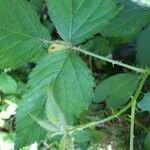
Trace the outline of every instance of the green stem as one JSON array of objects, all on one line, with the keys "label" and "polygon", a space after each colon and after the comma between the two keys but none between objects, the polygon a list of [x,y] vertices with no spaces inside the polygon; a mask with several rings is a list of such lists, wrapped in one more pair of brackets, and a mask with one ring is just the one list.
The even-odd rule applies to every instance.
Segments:
[{"label": "green stem", "polygon": [[146,69],[142,79],[139,85],[134,97],[133,98],[133,102],[131,106],[131,120],[130,135],[130,150],[133,150],[134,146],[134,129],[135,115],[136,106],[137,100],[139,96],[141,93],[141,91],[143,87],[146,80],[150,74],[150,70],[148,69]]},{"label": "green stem", "polygon": [[75,47],[71,47],[72,50],[78,51],[90,56],[97,58],[104,61],[112,63],[114,65],[118,65],[129,69],[137,72],[143,73],[146,71],[143,69],[132,66],[126,64],[118,61],[113,60],[103,56],[98,55],[88,51],[80,49],[81,48]]}]

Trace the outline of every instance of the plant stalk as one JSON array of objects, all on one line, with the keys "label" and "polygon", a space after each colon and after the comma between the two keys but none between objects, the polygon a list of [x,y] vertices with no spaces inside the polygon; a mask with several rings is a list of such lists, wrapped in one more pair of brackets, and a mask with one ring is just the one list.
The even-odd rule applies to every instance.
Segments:
[{"label": "plant stalk", "polygon": [[134,148],[134,128],[135,116],[136,106],[137,100],[139,96],[140,95],[145,82],[150,74],[150,70],[148,69],[146,69],[144,74],[143,75],[143,76],[136,92],[134,97],[133,98],[133,102],[131,106],[131,120],[130,135],[130,150],[133,150]]}]

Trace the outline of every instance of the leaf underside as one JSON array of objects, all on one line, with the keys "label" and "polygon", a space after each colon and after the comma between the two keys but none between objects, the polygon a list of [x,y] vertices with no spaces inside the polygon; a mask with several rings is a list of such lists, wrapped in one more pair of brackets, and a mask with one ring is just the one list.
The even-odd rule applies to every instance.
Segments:
[{"label": "leaf underside", "polygon": [[[21,147],[29,144],[33,142],[42,138],[45,133],[37,123],[28,115],[29,113],[38,118],[44,118],[45,103],[47,99],[47,95],[49,87],[49,83],[54,79],[53,94],[57,104],[60,108],[63,113],[66,120],[68,124],[72,124],[76,116],[78,116],[82,110],[87,109],[93,97],[93,80],[90,72],[83,61],[75,54],[71,53],[67,50],[63,50],[56,52],[50,54],[41,60],[33,71],[30,76],[29,84],[31,88],[28,94],[24,96],[24,100],[20,105],[17,111],[17,135],[16,146],[20,148]],[[28,135],[28,133],[30,128],[32,129]],[[26,134],[26,137],[22,136]],[[32,137],[30,136],[32,133]]]}]

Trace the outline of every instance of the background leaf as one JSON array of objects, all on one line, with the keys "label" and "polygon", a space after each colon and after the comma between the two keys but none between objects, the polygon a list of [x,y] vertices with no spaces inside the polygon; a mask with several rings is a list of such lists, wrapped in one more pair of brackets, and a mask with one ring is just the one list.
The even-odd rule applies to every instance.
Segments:
[{"label": "background leaf", "polygon": [[150,26],[148,26],[140,35],[138,39],[137,46],[137,54],[136,58],[138,63],[145,67],[146,66],[150,66],[150,42],[149,44],[150,40]]},{"label": "background leaf", "polygon": [[145,93],[144,96],[144,98],[138,103],[138,107],[143,111],[149,111],[150,113],[150,91],[149,93]]},{"label": "background leaf", "polygon": [[116,75],[111,77],[103,81],[96,87],[95,94],[95,102],[101,102],[106,100],[107,104],[107,107],[115,109],[116,108],[118,108],[126,103],[133,94],[135,91],[137,87],[138,80],[138,76],[133,74],[118,74]]},{"label": "background leaf", "polygon": [[122,10],[118,15],[117,13],[116,17],[111,21],[110,21],[109,25],[105,26],[103,30],[101,31],[102,35],[109,37],[127,37],[132,36],[136,34],[140,31],[141,31],[143,27],[144,27],[150,23],[150,11],[142,7],[137,5],[129,0],[123,0],[125,1],[121,1],[124,6],[123,12]]},{"label": "background leaf", "polygon": [[12,77],[5,73],[1,73],[0,76],[0,91],[4,93],[5,94],[15,94],[17,91],[18,86],[16,82]]}]

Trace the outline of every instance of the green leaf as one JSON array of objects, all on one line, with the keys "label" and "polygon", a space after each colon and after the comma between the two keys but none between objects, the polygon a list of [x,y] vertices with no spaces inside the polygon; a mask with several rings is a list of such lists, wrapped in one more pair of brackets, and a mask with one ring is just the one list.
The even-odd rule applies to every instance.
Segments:
[{"label": "green leaf", "polygon": [[138,107],[143,111],[150,111],[150,91],[149,93],[145,93],[144,96],[144,98],[138,103]]},{"label": "green leaf", "polygon": [[29,3],[25,0],[0,0],[0,68],[14,68],[26,63],[30,61],[34,61],[40,57],[45,51],[43,48],[44,44],[41,39],[46,38],[49,36],[47,31],[45,31],[41,24],[40,25],[39,19],[35,10],[30,7]]},{"label": "green leaf", "polygon": [[144,150],[149,150],[150,146],[150,131],[146,136],[144,142]]},{"label": "green leaf", "polygon": [[46,115],[45,114],[45,103],[46,95],[43,95],[44,92],[45,94],[45,89],[40,88],[39,91],[37,88],[36,91],[32,90],[27,91],[27,92],[26,96],[25,94],[22,101],[18,106],[16,113],[16,134],[15,145],[15,149],[18,150],[22,147],[23,147],[35,142],[35,141],[39,141],[44,138],[45,138],[46,134],[46,130],[41,127],[35,120],[31,118],[30,114],[31,114],[36,118],[40,118],[44,119]]},{"label": "green leaf", "polygon": [[137,62],[143,66],[150,66],[150,42],[149,44],[150,40],[150,26],[148,26],[140,35],[138,39],[137,46],[137,57],[136,55]]},{"label": "green leaf", "polygon": [[48,0],[48,5],[49,13],[54,24],[54,25],[58,31],[58,32],[63,39],[64,40],[72,43],[77,44],[81,43],[90,37],[99,32],[100,29],[107,24],[108,24],[109,20],[113,18],[116,14],[117,13],[116,0],[65,0],[58,0],[60,1],[52,0]]},{"label": "green leaf", "polygon": [[58,105],[61,109],[64,114],[65,118],[67,121],[72,122],[74,117],[82,111],[82,109],[86,109],[88,106],[90,102],[93,97],[92,91],[93,84],[93,80],[89,70],[88,69],[85,63],[76,55],[72,53],[71,53],[67,50],[63,50],[56,52],[49,55],[39,62],[37,66],[30,76],[30,83],[32,87],[37,86],[38,90],[42,87],[48,88],[47,87],[52,79],[56,80],[55,81],[53,87],[53,94],[56,100]]},{"label": "green leaf", "polygon": [[123,11],[118,14],[112,21],[110,21],[109,25],[108,25],[101,31],[102,35],[109,37],[127,37],[135,35],[137,33],[142,30],[142,28],[146,26],[146,25],[150,23],[150,11],[141,7],[130,1],[123,1],[124,7]]},{"label": "green leaf", "polygon": [[0,91],[4,93],[5,94],[15,94],[17,91],[18,86],[16,82],[12,77],[5,73],[1,73],[0,76]]},{"label": "green leaf", "polygon": [[137,87],[138,80],[138,76],[137,75],[124,73],[125,74],[121,73],[123,74],[118,74],[107,79],[101,82],[97,87],[95,91],[95,102],[101,102],[106,100],[107,104],[107,107],[115,109],[118,108],[126,103],[129,99],[134,93]]},{"label": "green leaf", "polygon": [[[84,109],[88,108],[89,105],[93,97],[93,80],[89,70],[84,62],[75,54],[71,53],[67,50],[62,50],[57,52],[51,53],[47,56],[39,61],[37,66],[31,74],[30,77],[29,84],[31,88],[30,92],[24,96],[24,100],[20,105],[17,111],[17,134],[16,147],[22,147],[27,145],[31,143],[44,137],[45,133],[41,127],[27,114],[31,113],[34,117],[43,119],[45,115],[45,103],[48,97],[48,91],[50,82],[54,79],[53,91],[53,95],[56,102],[63,114],[67,123],[72,124],[76,116]],[[53,115],[59,115],[52,112],[54,114],[49,114],[49,118],[54,119]],[[50,120],[55,124],[56,120]]]}]

